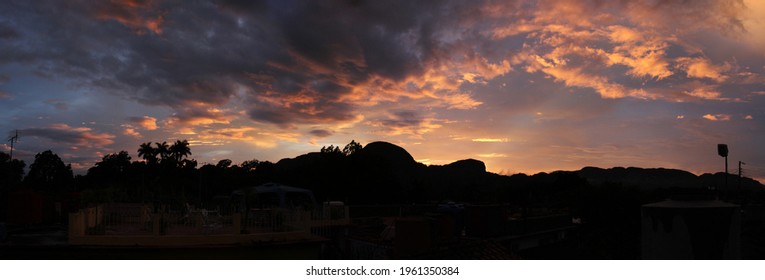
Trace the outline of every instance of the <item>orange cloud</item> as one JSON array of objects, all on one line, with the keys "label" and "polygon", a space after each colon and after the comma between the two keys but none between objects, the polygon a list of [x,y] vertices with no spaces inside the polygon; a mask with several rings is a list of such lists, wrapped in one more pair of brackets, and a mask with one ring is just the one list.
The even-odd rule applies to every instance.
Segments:
[{"label": "orange cloud", "polygon": [[668,31],[683,32],[701,29],[709,29],[724,32],[737,32],[745,30],[741,19],[748,10],[742,1],[705,1],[697,2],[669,1],[657,2],[646,0],[625,2],[619,7],[626,13],[630,20],[638,25],[650,28],[661,28]]},{"label": "orange cloud", "polygon": [[534,60],[529,60],[531,63],[527,69],[530,73],[540,71],[553,77],[557,81],[561,81],[568,86],[591,88],[595,90],[604,98],[621,98],[626,96],[628,92],[622,85],[609,82],[607,78],[586,73],[583,68],[574,68],[566,67],[566,63],[554,59],[548,60],[539,56],[535,56]]},{"label": "orange cloud", "polygon": [[707,114],[703,116],[703,118],[712,121],[729,121],[731,120],[731,116],[727,114],[717,114],[713,115],[711,114]]},{"label": "orange cloud", "polygon": [[144,129],[149,130],[154,130],[158,129],[157,120],[156,118],[148,116],[145,116],[141,117],[134,117],[128,118],[128,120],[138,125]]},{"label": "orange cloud", "polygon": [[471,94],[460,90],[462,84],[469,81],[463,78],[465,74],[474,82],[480,79],[491,79],[510,70],[509,62],[505,61],[500,64],[490,64],[481,58],[479,64],[473,65],[474,60],[467,61],[445,65],[429,65],[422,75],[412,75],[401,81],[397,81],[377,76],[372,78],[369,82],[354,90],[354,94],[346,97],[358,102],[363,106],[372,106],[382,102],[394,102],[404,98],[409,98],[423,102],[430,106],[437,107],[445,107],[451,109],[467,110],[476,108],[483,103],[473,98]]},{"label": "orange cloud", "polygon": [[243,127],[230,127],[218,129],[207,129],[197,135],[199,137],[192,139],[196,145],[210,145],[215,146],[228,144],[234,142],[242,142],[254,145],[263,148],[273,148],[278,146],[279,142],[298,142],[300,134],[288,132],[269,131],[260,129],[253,127]]},{"label": "orange cloud", "polygon": [[660,80],[673,74],[673,72],[669,70],[669,62],[666,60],[664,51],[655,47],[651,47],[646,50],[640,50],[632,49],[627,56],[623,53],[612,53],[607,55],[609,59],[609,64],[620,64],[630,67],[628,74],[639,78],[642,77],[651,77]]},{"label": "orange cloud", "polygon": [[719,82],[723,82],[729,77],[722,73],[729,71],[732,68],[730,64],[715,65],[705,58],[699,57],[693,58],[687,57],[677,58],[678,65],[686,71],[688,77],[693,78],[707,78]]},{"label": "orange cloud", "polygon": [[509,139],[505,138],[474,138],[470,140],[473,142],[494,143],[498,143],[509,142]]},{"label": "orange cloud", "polygon": [[209,104],[200,103],[198,104],[191,104],[175,113],[164,121],[167,126],[201,126],[215,124],[230,124],[233,120],[237,118],[237,114],[229,111],[215,108],[209,108]]},{"label": "orange cloud", "polygon": [[134,127],[130,126],[127,126],[123,125],[123,134],[126,135],[133,137],[137,139],[143,138],[142,137],[142,135],[138,132],[136,131]]},{"label": "orange cloud", "polygon": [[530,23],[527,21],[520,21],[511,25],[494,28],[491,32],[493,39],[502,39],[508,37],[540,30],[542,28],[539,24]]},{"label": "orange cloud", "polygon": [[724,98],[721,97],[721,93],[715,90],[713,86],[708,86],[704,87],[698,87],[689,92],[687,90],[685,93],[691,96],[703,99],[710,100],[726,100],[728,99]]},{"label": "orange cloud", "polygon": [[510,157],[506,154],[498,153],[490,153],[486,154],[479,154],[476,156],[483,158],[505,158]]},{"label": "orange cloud", "polygon": [[[690,89],[679,92],[653,86],[652,81],[643,81],[641,86],[637,87],[620,79],[625,75],[633,78],[662,80],[671,77],[678,71],[686,72],[688,78],[709,79],[721,83],[733,76],[734,67],[728,63],[715,64],[705,58],[673,58],[667,53],[670,47],[677,47],[691,55],[702,54],[703,47],[686,38],[695,32],[717,32],[725,36],[736,36],[744,31],[740,19],[746,9],[744,5],[727,1],[707,1],[693,4],[668,1],[658,3],[638,0],[625,2],[539,1],[530,6],[517,7],[489,4],[482,10],[484,14],[496,20],[496,25],[488,35],[496,40],[525,33],[526,40],[523,49],[511,58],[511,65],[531,73],[540,72],[570,87],[592,88],[604,98],[616,98],[631,97],[643,99],[661,99],[680,102],[690,99],[725,100],[714,86]],[[740,83],[756,83],[755,75],[739,75],[736,81]],[[473,76],[465,76],[462,80],[475,81]],[[614,16],[614,14],[626,15],[627,19]],[[613,66],[627,66],[626,71]],[[624,75],[618,75],[621,70]]]}]

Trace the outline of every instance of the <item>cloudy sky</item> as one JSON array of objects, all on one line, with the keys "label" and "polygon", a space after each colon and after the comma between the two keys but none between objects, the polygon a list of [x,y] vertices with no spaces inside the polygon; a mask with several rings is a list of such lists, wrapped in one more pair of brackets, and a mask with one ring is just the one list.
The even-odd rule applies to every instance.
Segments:
[{"label": "cloudy sky", "polygon": [[324,145],[385,140],[402,146],[424,164],[443,164],[470,157],[484,161],[490,171],[508,174],[578,169],[584,166],[628,166],[678,168],[698,173],[722,171],[723,159],[716,155],[716,143],[729,144],[731,169],[742,160],[750,177],[765,179],[765,15],[764,1],[663,1],[657,0],[593,1],[201,1],[119,0],[105,1],[0,1],[0,131],[6,140],[17,128],[20,136],[14,155],[31,163],[34,154],[50,148],[77,170],[85,170],[105,154],[127,149],[135,160],[139,143],[188,139],[195,159],[204,164],[227,158],[237,162],[254,159],[274,161],[318,150]]}]

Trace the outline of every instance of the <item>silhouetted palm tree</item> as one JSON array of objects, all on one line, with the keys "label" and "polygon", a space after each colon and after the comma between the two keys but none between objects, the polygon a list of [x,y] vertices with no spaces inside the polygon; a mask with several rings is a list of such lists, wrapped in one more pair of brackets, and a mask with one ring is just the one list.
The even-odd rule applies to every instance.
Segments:
[{"label": "silhouetted palm tree", "polygon": [[169,152],[172,157],[177,161],[175,162],[181,162],[182,157],[188,157],[186,156],[191,155],[189,144],[187,140],[176,140],[176,142],[169,147]]},{"label": "silhouetted palm tree", "polygon": [[147,163],[152,164],[157,162],[157,151],[158,150],[153,147],[151,142],[147,142],[141,144],[138,150],[138,156],[144,159]]},{"label": "silhouetted palm tree", "polygon": [[155,142],[155,143],[157,147],[155,151],[157,155],[161,156],[160,157],[160,160],[164,160],[167,159],[170,154],[169,146],[166,141],[161,142],[163,143]]}]

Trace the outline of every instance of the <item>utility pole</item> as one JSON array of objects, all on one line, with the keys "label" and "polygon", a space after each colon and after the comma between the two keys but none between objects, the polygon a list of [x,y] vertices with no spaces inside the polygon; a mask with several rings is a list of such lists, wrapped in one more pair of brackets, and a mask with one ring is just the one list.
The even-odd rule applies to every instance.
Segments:
[{"label": "utility pole", "polygon": [[8,141],[10,141],[11,145],[10,154],[10,161],[14,160],[13,159],[13,155],[14,143],[18,141],[18,130],[16,130],[15,133],[15,135],[9,138]]},{"label": "utility pole", "polygon": [[743,172],[742,165],[745,165],[745,163],[741,161],[739,161],[738,164],[738,186],[739,198],[742,199],[741,193],[742,191],[742,174]]}]

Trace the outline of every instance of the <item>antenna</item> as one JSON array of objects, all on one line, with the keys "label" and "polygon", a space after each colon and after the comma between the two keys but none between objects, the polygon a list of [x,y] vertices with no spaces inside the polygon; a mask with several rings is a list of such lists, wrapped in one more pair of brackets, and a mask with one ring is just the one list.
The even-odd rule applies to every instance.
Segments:
[{"label": "antenna", "polygon": [[14,143],[18,141],[18,130],[16,130],[15,133],[16,134],[8,139],[8,140],[11,144],[10,155],[9,154],[11,162],[13,159],[13,155]]}]

